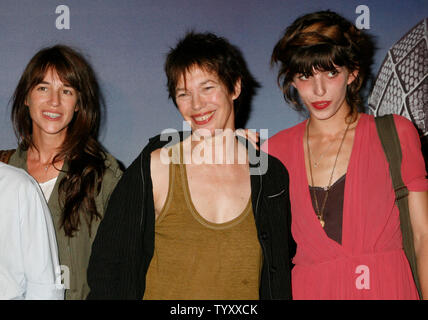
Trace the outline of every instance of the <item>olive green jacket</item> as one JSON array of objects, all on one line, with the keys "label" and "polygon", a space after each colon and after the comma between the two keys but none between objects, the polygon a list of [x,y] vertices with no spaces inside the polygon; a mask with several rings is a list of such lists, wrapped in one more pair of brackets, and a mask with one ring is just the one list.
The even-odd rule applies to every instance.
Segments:
[{"label": "olive green jacket", "polygon": [[[80,227],[73,237],[66,236],[63,228],[60,228],[60,224],[62,211],[59,201],[58,192],[59,183],[65,175],[68,167],[67,163],[65,163],[59,175],[49,200],[48,205],[51,213],[55,228],[58,246],[59,258],[61,266],[63,282],[66,288],[65,299],[70,300],[74,300],[85,299],[89,291],[86,274],[91,252],[92,243],[95,237],[100,221],[99,219],[94,219],[91,228],[91,234],[89,234],[89,227],[82,217]],[[106,209],[109,198],[117,183],[122,176],[122,172],[115,158],[107,153],[107,158],[105,162],[107,167],[103,178],[101,190],[99,194],[95,199],[98,212],[103,216]],[[9,160],[9,164],[23,169],[27,171],[27,152],[18,148]]]}]

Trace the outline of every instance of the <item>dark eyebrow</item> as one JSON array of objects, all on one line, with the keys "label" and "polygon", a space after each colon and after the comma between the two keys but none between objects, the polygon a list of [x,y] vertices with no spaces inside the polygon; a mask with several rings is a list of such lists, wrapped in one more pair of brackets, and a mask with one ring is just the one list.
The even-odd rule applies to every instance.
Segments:
[{"label": "dark eyebrow", "polygon": [[[43,80],[39,82],[38,85],[41,84],[45,84],[50,85],[51,83]],[[74,88],[74,87],[67,83],[63,83],[64,87],[67,87],[75,89]]]}]

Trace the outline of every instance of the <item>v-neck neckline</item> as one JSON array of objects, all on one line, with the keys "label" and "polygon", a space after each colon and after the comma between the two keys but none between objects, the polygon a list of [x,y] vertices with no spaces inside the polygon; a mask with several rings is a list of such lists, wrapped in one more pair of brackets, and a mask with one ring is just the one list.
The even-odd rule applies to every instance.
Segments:
[{"label": "v-neck neckline", "polygon": [[[330,187],[330,190],[334,188],[341,182],[345,179],[346,179],[346,173],[344,173],[341,177],[336,180]],[[312,190],[326,191],[327,189],[327,187],[313,186],[309,185],[309,189]]]},{"label": "v-neck neckline", "polygon": [[347,235],[348,230],[346,226],[348,213],[347,206],[350,181],[353,179],[352,169],[355,156],[355,147],[360,139],[361,124],[366,118],[366,114],[361,113],[356,126],[355,129],[354,137],[351,154],[347,167],[344,191],[342,227],[342,240],[341,244],[330,238],[328,236],[322,227],[318,219],[312,204],[312,200],[310,194],[309,182],[306,171],[306,166],[304,148],[304,138],[307,121],[306,119],[302,124],[301,131],[300,156],[300,168],[304,177],[304,182],[305,202],[309,207],[311,219],[309,220],[318,227],[315,229],[322,233],[323,237],[333,245],[342,251],[346,250],[347,244],[346,233]]}]

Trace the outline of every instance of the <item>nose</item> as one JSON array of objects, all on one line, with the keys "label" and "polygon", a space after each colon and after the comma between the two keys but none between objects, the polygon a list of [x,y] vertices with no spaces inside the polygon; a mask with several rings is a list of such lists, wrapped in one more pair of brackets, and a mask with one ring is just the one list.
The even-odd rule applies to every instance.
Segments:
[{"label": "nose", "polygon": [[322,96],[326,93],[326,89],[324,80],[321,76],[315,75],[313,81],[313,88],[314,94],[318,96]]},{"label": "nose", "polygon": [[202,109],[204,104],[204,100],[203,99],[199,93],[196,93],[192,95],[192,109],[197,111],[198,110]]},{"label": "nose", "polygon": [[50,102],[51,106],[55,107],[59,105],[60,103],[60,94],[59,90],[52,90],[50,96]]}]

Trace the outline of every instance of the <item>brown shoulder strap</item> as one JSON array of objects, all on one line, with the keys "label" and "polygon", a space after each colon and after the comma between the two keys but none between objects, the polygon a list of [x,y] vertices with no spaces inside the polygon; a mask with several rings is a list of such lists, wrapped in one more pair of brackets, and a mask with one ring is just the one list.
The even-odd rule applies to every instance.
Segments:
[{"label": "brown shoulder strap", "polygon": [[413,240],[413,235],[408,206],[408,190],[402,179],[401,170],[402,155],[400,142],[392,114],[380,117],[376,117],[375,120],[378,133],[387,159],[389,164],[390,173],[396,197],[396,204],[399,209],[400,217],[400,225],[402,233],[403,249],[408,259],[419,295],[422,298],[421,292],[417,269],[416,257]]},{"label": "brown shoulder strap", "polygon": [[12,150],[0,150],[0,162],[9,163],[10,158],[15,151],[15,149],[10,149]]}]

